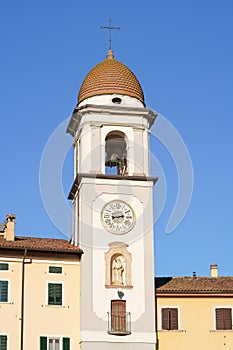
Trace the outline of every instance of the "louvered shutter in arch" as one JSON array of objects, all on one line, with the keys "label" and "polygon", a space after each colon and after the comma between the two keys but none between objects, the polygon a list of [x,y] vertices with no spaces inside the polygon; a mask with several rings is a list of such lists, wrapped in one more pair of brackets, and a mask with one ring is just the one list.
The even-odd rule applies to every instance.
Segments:
[{"label": "louvered shutter in arch", "polygon": [[169,330],[169,308],[162,308],[162,329],[165,330]]},{"label": "louvered shutter in arch", "polygon": [[45,337],[41,336],[40,339],[40,350],[47,350],[47,337]]},{"label": "louvered shutter in arch", "polygon": [[70,350],[70,338],[65,338],[64,336],[63,341],[63,348],[61,349],[66,350]]},{"label": "louvered shutter in arch", "polygon": [[8,300],[8,281],[0,281],[0,301],[3,302],[7,302]]}]

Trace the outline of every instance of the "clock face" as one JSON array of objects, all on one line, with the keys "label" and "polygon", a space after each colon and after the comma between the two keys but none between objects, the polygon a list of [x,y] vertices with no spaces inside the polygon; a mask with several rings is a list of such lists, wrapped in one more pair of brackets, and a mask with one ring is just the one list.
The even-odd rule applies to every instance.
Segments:
[{"label": "clock face", "polygon": [[132,229],[135,223],[135,215],[133,210],[130,205],[129,206],[126,202],[119,200],[114,200],[110,202],[106,204],[105,204],[101,212],[101,220],[103,225],[105,229],[112,233],[117,234],[122,234],[126,233]]}]

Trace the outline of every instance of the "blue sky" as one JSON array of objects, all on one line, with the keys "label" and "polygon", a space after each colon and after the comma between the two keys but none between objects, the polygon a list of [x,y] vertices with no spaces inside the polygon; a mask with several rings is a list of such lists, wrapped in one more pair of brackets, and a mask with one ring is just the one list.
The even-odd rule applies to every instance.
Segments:
[{"label": "blue sky", "polygon": [[[133,1],[112,2],[106,1],[90,2],[43,0],[36,2],[25,0],[20,2],[8,0],[0,4],[1,77],[0,82],[1,144],[0,221],[4,220],[7,213],[14,212],[17,217],[16,234],[47,237],[63,237],[50,220],[43,206],[39,185],[39,169],[42,152],[51,134],[71,113],[76,104],[78,91],[87,72],[105,57],[108,46],[108,33],[100,29],[99,25],[106,25],[110,16],[115,26],[120,26],[121,30],[113,33],[113,48],[116,58],[132,69],[139,79],[144,91],[147,107],[157,111],[169,120],[181,135],[190,153],[194,172],[194,188],[191,204],[182,222],[172,234],[165,234],[165,228],[175,202],[177,191],[177,175],[175,165],[169,154],[159,142],[153,143],[153,152],[160,161],[167,180],[167,195],[165,208],[155,227],[156,254],[155,269],[157,275],[190,275],[194,270],[199,275],[208,275],[210,263],[218,263],[221,275],[233,275],[232,262],[233,230],[233,188],[232,184],[233,172],[232,156],[233,142],[233,100],[232,96],[233,80],[233,49],[232,45],[233,29],[233,4],[231,0],[193,1],[181,0],[147,1],[140,3]],[[65,194],[69,193],[72,181],[72,157],[69,152],[63,167],[63,185]]]}]

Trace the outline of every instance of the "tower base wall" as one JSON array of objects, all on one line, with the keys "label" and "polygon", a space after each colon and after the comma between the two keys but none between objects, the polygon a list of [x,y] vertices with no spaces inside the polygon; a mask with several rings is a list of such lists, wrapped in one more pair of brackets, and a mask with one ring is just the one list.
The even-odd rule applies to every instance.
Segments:
[{"label": "tower base wall", "polygon": [[80,350],[94,350],[98,349],[105,350],[153,350],[157,349],[155,344],[141,343],[127,342],[128,343],[114,342],[82,342],[80,345]]}]

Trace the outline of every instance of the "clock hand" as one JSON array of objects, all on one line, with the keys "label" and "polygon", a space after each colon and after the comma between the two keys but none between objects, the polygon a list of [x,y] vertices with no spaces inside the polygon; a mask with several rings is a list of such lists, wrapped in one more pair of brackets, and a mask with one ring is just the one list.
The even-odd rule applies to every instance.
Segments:
[{"label": "clock hand", "polygon": [[113,216],[112,214],[112,219],[114,220],[116,218],[124,218],[124,217],[123,213],[122,215]]}]

